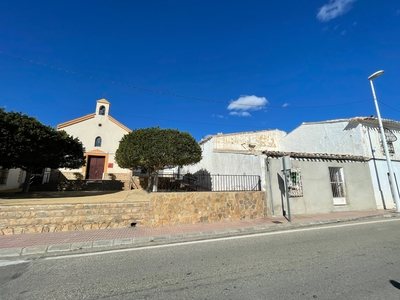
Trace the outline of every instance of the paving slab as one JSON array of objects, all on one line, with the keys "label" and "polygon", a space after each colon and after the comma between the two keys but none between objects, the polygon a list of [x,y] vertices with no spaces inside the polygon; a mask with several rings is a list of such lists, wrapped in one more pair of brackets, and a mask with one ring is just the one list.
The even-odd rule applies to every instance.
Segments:
[{"label": "paving slab", "polygon": [[7,248],[3,249],[0,249],[0,257],[11,257],[20,256],[21,252],[22,252],[22,248]]},{"label": "paving slab", "polygon": [[109,247],[113,245],[113,240],[98,240],[93,242],[93,246],[92,246],[93,248],[102,247]]},{"label": "paving slab", "polygon": [[133,238],[123,238],[121,239],[116,239],[113,241],[113,245],[115,246],[124,245],[129,245],[133,243]]},{"label": "paving slab", "polygon": [[90,241],[88,242],[81,242],[71,243],[71,248],[69,249],[74,250],[87,249],[92,248],[93,244],[94,243]]},{"label": "paving slab", "polygon": [[27,255],[42,254],[46,252],[48,246],[46,245],[42,246],[34,246],[23,248],[22,251],[21,255]]},{"label": "paving slab", "polygon": [[61,252],[70,251],[71,249],[71,244],[69,243],[65,244],[60,244],[52,245],[48,246],[47,251],[47,252],[51,253],[52,252]]}]

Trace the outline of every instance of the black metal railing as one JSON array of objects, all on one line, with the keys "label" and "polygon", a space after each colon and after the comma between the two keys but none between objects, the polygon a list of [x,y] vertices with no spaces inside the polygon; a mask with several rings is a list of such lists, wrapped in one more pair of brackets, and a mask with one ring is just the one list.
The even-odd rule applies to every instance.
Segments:
[{"label": "black metal railing", "polygon": [[202,173],[200,174],[162,174],[158,175],[157,192],[198,191],[211,191],[215,192],[228,191],[261,191],[261,181],[260,176],[256,175],[215,175]]}]

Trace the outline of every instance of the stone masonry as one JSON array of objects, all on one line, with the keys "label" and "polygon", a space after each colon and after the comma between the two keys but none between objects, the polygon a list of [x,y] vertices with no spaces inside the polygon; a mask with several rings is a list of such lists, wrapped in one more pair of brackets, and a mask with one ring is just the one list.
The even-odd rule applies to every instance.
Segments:
[{"label": "stone masonry", "polygon": [[264,209],[265,201],[263,192],[188,192],[186,193],[157,193],[151,194],[152,211],[153,219],[151,223],[152,226],[158,226],[178,224],[190,224],[206,222],[216,222],[226,220],[230,221],[235,220],[252,219],[264,217]]},{"label": "stone masonry", "polygon": [[265,200],[264,192],[190,192],[186,193],[151,193],[148,201],[116,202],[112,203],[66,204],[0,205],[0,235],[82,230],[114,228],[131,226],[132,223],[136,223],[140,226],[150,226],[155,227],[179,224],[189,224],[230,220],[256,219],[264,216]]}]

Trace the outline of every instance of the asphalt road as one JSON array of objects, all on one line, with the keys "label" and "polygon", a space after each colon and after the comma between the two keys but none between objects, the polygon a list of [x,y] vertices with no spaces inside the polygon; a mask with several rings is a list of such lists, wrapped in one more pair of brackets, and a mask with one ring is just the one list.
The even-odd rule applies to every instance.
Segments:
[{"label": "asphalt road", "polygon": [[374,223],[335,227],[268,234],[242,238],[138,250],[117,253],[113,252],[88,256],[60,257],[56,259],[40,259],[8,266],[0,264],[0,299],[262,299],[400,299],[400,219],[392,219]]}]

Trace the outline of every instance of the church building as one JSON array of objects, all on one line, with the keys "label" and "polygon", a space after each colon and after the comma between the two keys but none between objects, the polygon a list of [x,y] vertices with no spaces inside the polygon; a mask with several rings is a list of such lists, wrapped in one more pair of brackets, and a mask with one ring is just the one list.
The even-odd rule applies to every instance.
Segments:
[{"label": "church building", "polygon": [[90,114],[62,123],[57,126],[57,130],[64,130],[70,135],[77,138],[82,142],[85,149],[86,165],[79,169],[62,169],[60,170],[67,179],[84,179],[91,180],[114,179],[126,182],[131,179],[131,170],[120,168],[115,161],[115,153],[123,136],[131,131],[130,129],[115,119],[109,114],[110,110],[110,103],[105,99],[97,100],[95,113]]}]

